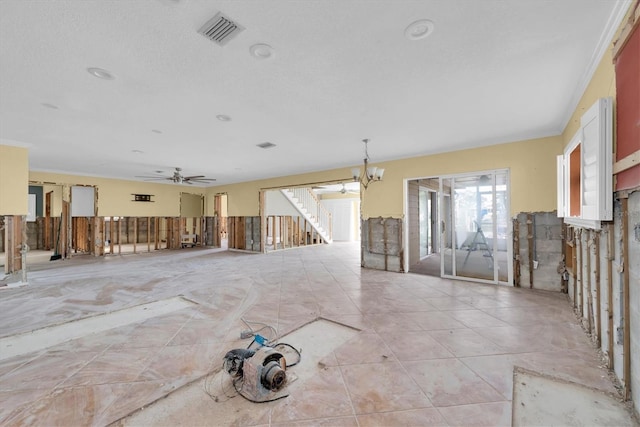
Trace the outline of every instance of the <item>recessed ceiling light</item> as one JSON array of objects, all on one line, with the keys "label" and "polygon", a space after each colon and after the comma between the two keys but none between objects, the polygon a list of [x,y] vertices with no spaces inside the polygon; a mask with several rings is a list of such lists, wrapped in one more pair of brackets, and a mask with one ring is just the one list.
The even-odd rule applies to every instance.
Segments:
[{"label": "recessed ceiling light", "polygon": [[265,149],[272,148],[276,146],[277,145],[270,142],[265,142],[263,143],[257,144],[258,147]]},{"label": "recessed ceiling light", "polygon": [[431,20],[423,19],[414,22],[409,25],[405,30],[405,36],[410,40],[417,40],[425,38],[431,34],[434,30],[434,24]]},{"label": "recessed ceiling light", "polygon": [[100,68],[90,67],[91,68],[87,68],[87,71],[94,76],[102,79],[109,80],[113,80],[115,77],[108,71]]},{"label": "recessed ceiling light", "polygon": [[231,117],[226,115],[220,114],[216,116],[217,119],[221,121],[228,122],[226,121],[231,121]]},{"label": "recessed ceiling light", "polygon": [[155,173],[160,174],[165,172],[161,170],[156,170]]},{"label": "recessed ceiling light", "polygon": [[153,133],[162,134],[162,131],[157,129],[153,129],[151,130]]},{"label": "recessed ceiling light", "polygon": [[135,149],[133,150],[132,151],[132,152],[138,154],[142,154],[143,152],[143,151]]},{"label": "recessed ceiling light", "polygon": [[273,48],[267,44],[263,44],[259,43],[260,44],[255,44],[250,47],[250,51],[251,55],[259,59],[266,59],[271,58],[274,54]]},{"label": "recessed ceiling light", "polygon": [[42,103],[41,105],[47,108],[52,109],[58,109],[60,108],[55,105],[48,103]]}]

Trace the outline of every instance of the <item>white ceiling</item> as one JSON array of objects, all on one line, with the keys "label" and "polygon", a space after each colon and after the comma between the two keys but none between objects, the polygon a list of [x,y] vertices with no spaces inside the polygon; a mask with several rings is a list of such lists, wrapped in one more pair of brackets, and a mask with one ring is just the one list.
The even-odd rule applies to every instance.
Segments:
[{"label": "white ceiling", "polygon": [[[30,169],[129,179],[181,167],[185,175],[207,175],[222,184],[343,167],[348,178],[350,166],[362,163],[364,138],[370,138],[369,153],[373,162],[559,134],[566,124],[629,2],[612,0],[445,0],[269,0],[207,1],[203,0],[53,1],[4,0],[0,2],[0,143],[30,147]],[[246,28],[222,48],[196,31],[219,11]],[[433,20],[436,29],[428,38],[412,41],[404,36],[405,27],[419,19]],[[276,55],[263,61],[251,56],[248,48],[257,42],[271,45]],[[100,67],[113,73],[115,80],[101,80],[87,73],[87,67]],[[278,146],[264,151],[255,145],[268,141]],[[232,117],[228,123],[215,119],[219,113]]]}]

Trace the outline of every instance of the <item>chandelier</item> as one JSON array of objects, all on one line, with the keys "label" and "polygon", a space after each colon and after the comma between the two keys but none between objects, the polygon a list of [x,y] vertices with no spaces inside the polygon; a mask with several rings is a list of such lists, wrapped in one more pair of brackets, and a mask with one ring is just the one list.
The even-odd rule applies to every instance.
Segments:
[{"label": "chandelier", "polygon": [[371,182],[381,181],[384,173],[384,169],[373,166],[369,166],[368,143],[370,139],[362,139],[365,146],[365,156],[363,160],[364,164],[362,171],[358,168],[352,168],[351,170],[354,182],[360,182],[366,190],[368,186]]}]

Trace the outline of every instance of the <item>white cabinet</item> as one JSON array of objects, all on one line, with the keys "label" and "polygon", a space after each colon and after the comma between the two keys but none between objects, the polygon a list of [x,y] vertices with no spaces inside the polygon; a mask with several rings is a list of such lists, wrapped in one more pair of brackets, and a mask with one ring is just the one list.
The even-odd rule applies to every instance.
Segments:
[{"label": "white cabinet", "polygon": [[612,220],[613,206],[613,196],[612,173],[613,121],[612,98],[601,98],[581,117],[581,126],[565,149],[562,156],[558,156],[557,165],[558,216],[566,218],[564,223],[596,229],[600,229],[600,222]]}]

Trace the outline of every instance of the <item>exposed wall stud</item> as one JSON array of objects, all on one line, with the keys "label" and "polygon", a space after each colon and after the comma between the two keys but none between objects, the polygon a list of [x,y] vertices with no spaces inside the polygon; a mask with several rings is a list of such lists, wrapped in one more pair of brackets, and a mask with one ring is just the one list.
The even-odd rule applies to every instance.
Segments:
[{"label": "exposed wall stud", "polygon": [[609,369],[614,369],[614,332],[613,309],[613,305],[612,301],[613,297],[613,285],[612,281],[613,277],[613,267],[614,255],[613,251],[614,239],[614,235],[611,224],[606,224],[607,240],[606,250],[607,268],[607,298],[608,304],[607,308],[608,328],[608,365]]},{"label": "exposed wall stud", "polygon": [[576,267],[577,273],[579,276],[579,284],[580,282],[579,291],[579,311],[581,318],[584,318],[584,287],[583,262],[584,257],[583,250],[583,246],[582,242],[583,234],[582,230],[576,230],[577,251],[578,255],[578,264]]},{"label": "exposed wall stud", "polygon": [[623,292],[623,317],[624,325],[623,348],[623,367],[624,389],[624,396],[625,400],[629,400],[631,396],[631,368],[630,364],[631,360],[630,350],[631,346],[630,337],[630,286],[629,282],[630,278],[629,254],[628,221],[628,198],[621,198],[621,204],[622,228],[621,232],[622,242],[622,261],[623,267],[622,282]]},{"label": "exposed wall stud", "polygon": [[533,216],[531,213],[527,213],[527,218],[526,222],[527,224],[528,254],[529,280],[530,288],[533,288],[534,270],[534,265],[533,242]]},{"label": "exposed wall stud", "polygon": [[592,241],[591,236],[592,230],[585,230],[587,242],[586,247],[586,263],[585,261],[587,275],[586,273],[586,290],[587,296],[586,301],[588,305],[587,311],[587,315],[588,329],[590,336],[593,331],[593,321],[594,323],[593,314],[592,287],[591,286],[591,254],[592,256],[591,245]]},{"label": "exposed wall stud", "polygon": [[600,349],[601,343],[602,316],[601,293],[600,268],[601,261],[600,258],[600,231],[597,231],[594,236],[595,256],[596,263],[595,266],[595,281],[596,303],[596,309],[597,314],[596,319],[596,337],[598,346]]}]

